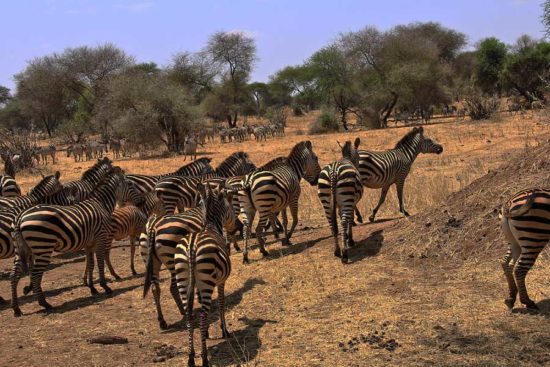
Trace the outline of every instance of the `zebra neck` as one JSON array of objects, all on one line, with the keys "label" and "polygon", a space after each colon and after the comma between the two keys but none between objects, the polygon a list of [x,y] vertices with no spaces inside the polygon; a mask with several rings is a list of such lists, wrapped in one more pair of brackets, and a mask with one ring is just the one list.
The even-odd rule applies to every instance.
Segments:
[{"label": "zebra neck", "polygon": [[212,233],[216,233],[218,236],[223,237],[223,227],[221,221],[222,220],[214,219],[210,219],[212,220],[207,220],[205,224],[204,229]]},{"label": "zebra neck", "polygon": [[93,200],[97,202],[108,211],[112,212],[115,208],[116,202],[116,196],[117,182],[110,181],[98,189],[89,199]]},{"label": "zebra neck", "polygon": [[419,153],[420,142],[417,137],[415,139],[397,148],[396,149],[396,150],[400,150],[408,160],[411,163],[415,160]]},{"label": "zebra neck", "polygon": [[290,156],[292,157],[288,157],[288,162],[290,167],[300,179],[304,176],[304,169],[302,160],[300,156]]}]

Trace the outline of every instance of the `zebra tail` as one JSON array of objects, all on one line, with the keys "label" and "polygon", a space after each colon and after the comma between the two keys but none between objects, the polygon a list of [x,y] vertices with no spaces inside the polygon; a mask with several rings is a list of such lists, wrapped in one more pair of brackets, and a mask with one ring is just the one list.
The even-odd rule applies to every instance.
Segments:
[{"label": "zebra tail", "polygon": [[152,284],[153,279],[154,265],[154,258],[156,255],[156,248],[155,244],[156,240],[155,232],[154,228],[148,228],[149,232],[147,235],[147,244],[148,252],[146,266],[146,271],[144,283],[143,298],[145,298]]},{"label": "zebra tail", "polygon": [[500,212],[499,217],[512,218],[516,218],[521,216],[525,214],[530,210],[531,210],[535,200],[535,195],[531,194],[527,199],[525,203],[520,207],[514,210],[510,210],[509,207],[508,203],[504,204]]},{"label": "zebra tail", "polygon": [[336,188],[337,184],[337,176],[335,171],[331,172],[330,182],[331,198],[331,204],[330,223],[333,233],[338,233],[337,221],[337,217],[336,213],[337,207]]},{"label": "zebra tail", "polygon": [[30,258],[31,250],[21,234],[19,227],[15,227],[12,233],[12,237],[14,241],[16,252],[19,258],[22,269],[24,273],[29,273],[29,265],[28,263]]},{"label": "zebra tail", "polygon": [[[188,261],[189,271],[189,280],[187,290],[186,299],[186,303],[188,311],[188,315],[192,314],[193,310],[194,292],[196,279],[195,278],[195,271],[196,259],[195,244],[190,242],[189,251]],[[195,241],[198,239],[195,237]],[[189,315],[187,319],[189,320]]]}]

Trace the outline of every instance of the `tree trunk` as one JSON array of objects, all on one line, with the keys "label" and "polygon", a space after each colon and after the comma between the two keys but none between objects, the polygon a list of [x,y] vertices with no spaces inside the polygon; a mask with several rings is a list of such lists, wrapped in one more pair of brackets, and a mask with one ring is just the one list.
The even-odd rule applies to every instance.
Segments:
[{"label": "tree trunk", "polygon": [[387,126],[387,121],[391,112],[397,103],[398,97],[397,93],[391,92],[392,96],[392,100],[389,105],[387,109],[384,111],[383,112],[382,128],[388,127]]},{"label": "tree trunk", "polygon": [[342,110],[341,115],[341,120],[344,130],[348,130],[346,115],[346,110]]}]

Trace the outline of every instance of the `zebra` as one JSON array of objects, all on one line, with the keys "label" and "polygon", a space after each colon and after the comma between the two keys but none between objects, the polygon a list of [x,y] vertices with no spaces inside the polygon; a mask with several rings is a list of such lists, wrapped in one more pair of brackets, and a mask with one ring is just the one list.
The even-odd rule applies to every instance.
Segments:
[{"label": "zebra", "polygon": [[[176,247],[182,238],[192,233],[196,233],[201,231],[205,217],[201,207],[196,207],[181,213],[161,216],[157,218],[150,218],[147,224],[147,235],[146,239],[140,239],[140,244],[142,256],[146,256],[147,270],[145,284],[153,284],[153,294],[155,302],[160,329],[166,329],[167,325],[162,312],[160,301],[159,274],[161,266],[164,265],[169,271],[171,275],[171,279],[170,292],[181,314],[184,315],[184,308],[177,291],[176,282],[176,274],[174,266],[174,256]],[[235,216],[234,211],[228,201],[223,201],[224,208],[227,202],[228,210],[234,213],[225,212],[225,217],[222,216],[223,220],[223,225],[226,230],[228,238],[236,233],[239,229],[238,222]],[[200,183],[199,188],[204,187]]]},{"label": "zebra", "polygon": [[537,305],[528,295],[525,280],[527,274],[534,264],[538,256],[550,239],[550,189],[538,189],[534,188],[521,191],[512,196],[508,201],[504,203],[499,213],[501,228],[509,244],[509,248],[501,262],[502,267],[509,287],[509,297],[505,299],[505,303],[509,309],[513,308],[518,292],[521,303],[531,309],[538,309]]},{"label": "zebra", "polygon": [[62,186],[59,180],[61,173],[57,170],[54,175],[46,176],[30,191],[28,195],[12,197],[0,197],[0,210],[13,207],[23,207],[27,208],[34,205],[38,204],[45,196],[53,194],[61,189]]},{"label": "zebra", "polygon": [[177,171],[161,175],[126,174],[127,179],[133,182],[140,193],[147,193],[153,191],[158,181],[164,178],[174,176],[196,176],[211,172],[214,170],[210,164],[211,158],[204,157],[195,160],[187,165],[180,167]]},{"label": "zebra", "polygon": [[193,340],[194,332],[193,311],[195,288],[198,294],[198,300],[201,306],[200,313],[200,329],[202,366],[209,367],[209,363],[206,342],[208,335],[208,317],[211,307],[213,290],[217,287],[222,338],[227,339],[229,335],[225,318],[225,297],[224,293],[225,283],[231,272],[231,263],[228,249],[225,245],[222,232],[222,218],[234,218],[232,209],[225,199],[222,190],[214,193],[208,184],[206,189],[201,185],[201,195],[203,204],[204,220],[201,232],[186,235],[177,246],[175,256],[175,264],[177,285],[186,313],[187,327],[189,334],[188,366],[195,366],[195,353]]},{"label": "zebra", "polygon": [[[154,192],[145,195],[143,205],[129,205],[115,209],[112,215],[112,220],[111,231],[113,240],[119,241],[129,237],[130,243],[130,266],[132,275],[136,275],[134,262],[136,241],[141,233],[145,232],[145,227],[148,217],[154,213],[158,213],[159,201]],[[116,279],[120,279],[120,276],[113,269],[110,259],[110,251],[112,243],[106,245],[106,264],[112,276]]]},{"label": "zebra", "polygon": [[91,167],[83,173],[80,180],[70,182],[64,185],[64,186],[73,191],[73,194],[77,201],[82,201],[87,199],[97,186],[107,175],[112,169],[112,162],[106,157],[100,159]]},{"label": "zebra", "polygon": [[[363,188],[360,175],[358,170],[359,160],[359,156],[357,150],[360,144],[360,139],[356,138],[354,144],[348,141],[342,146],[338,143],[342,150],[342,159],[329,164],[322,169],[319,175],[318,186],[318,195],[331,229],[335,244],[334,255],[341,258],[342,263],[346,264],[348,261],[348,248],[354,245],[352,230],[352,226],[355,209],[363,194]],[[340,218],[342,242],[340,247],[338,240],[337,211]]]},{"label": "zebra", "polygon": [[155,191],[161,202],[166,214],[173,214],[177,206],[181,210],[184,208],[191,208],[196,206],[198,202],[198,198],[197,185],[202,181],[213,178],[227,178],[235,176],[240,176],[250,172],[257,167],[251,162],[247,153],[243,152],[235,152],[218,165],[214,171],[200,176],[177,176],[167,177],[158,181],[155,187]]},{"label": "zebra", "polygon": [[39,304],[47,310],[51,310],[52,306],[47,302],[41,287],[41,282],[45,269],[49,265],[53,252],[70,252],[86,249],[86,265],[88,276],[88,286],[92,294],[98,293],[93,284],[94,250],[95,250],[98,263],[100,285],[108,295],[112,292],[105,281],[104,268],[105,245],[111,241],[111,216],[117,202],[132,200],[139,201],[140,195],[126,179],[120,167],[113,167],[109,175],[88,199],[72,206],[39,205],[28,209],[21,213],[14,222],[12,235],[16,246],[16,258],[11,275],[12,307],[15,317],[22,316],[18,303],[17,284],[23,270],[30,269],[32,287],[33,293],[37,296]]},{"label": "zebra", "polygon": [[362,150],[359,151],[359,170],[363,186],[374,189],[382,189],[381,195],[378,203],[368,220],[374,222],[376,214],[381,206],[384,202],[389,189],[394,183],[396,186],[400,212],[406,216],[410,216],[403,206],[403,192],[405,180],[418,154],[423,153],[430,153],[441,154],[443,151],[443,147],[429,138],[425,137],[423,127],[415,127],[408,133],[396,144],[395,148],[387,151],[377,152]]},{"label": "zebra", "polygon": [[85,146],[82,144],[76,144],[68,146],[66,151],[67,153],[67,157],[70,157],[72,153],[75,162],[83,161],[84,159]]},{"label": "zebra", "polygon": [[21,195],[21,190],[15,179],[16,170],[12,160],[11,156],[7,155],[5,159],[4,175],[0,176],[0,197],[12,197]]},{"label": "zebra", "polygon": [[[251,228],[257,210],[259,214],[259,220],[255,231],[259,244],[261,253],[265,256],[269,255],[265,248],[263,232],[269,220],[275,224],[277,214],[282,211],[284,237],[282,245],[290,245],[290,239],[298,222],[298,200],[301,192],[300,183],[302,178],[306,179],[312,186],[317,184],[320,168],[317,157],[314,152],[310,141],[302,141],[294,146],[286,159],[282,158],[276,159],[270,170],[268,166],[254,171],[245,177],[239,198],[241,206],[241,212],[244,216],[244,239],[243,262],[248,264],[248,242],[251,232]],[[293,221],[290,229],[287,233],[288,220],[285,208],[289,206]]]},{"label": "zebra", "polygon": [[51,146],[38,148],[35,152],[35,158],[39,164],[41,160],[46,166],[48,163],[48,157],[51,157],[54,165],[56,162],[56,147],[53,145],[49,145]]},{"label": "zebra", "polygon": [[196,137],[186,137],[184,141],[183,153],[184,155],[184,162],[186,159],[188,154],[190,156],[191,160],[196,160],[197,152],[197,148],[199,144]]}]

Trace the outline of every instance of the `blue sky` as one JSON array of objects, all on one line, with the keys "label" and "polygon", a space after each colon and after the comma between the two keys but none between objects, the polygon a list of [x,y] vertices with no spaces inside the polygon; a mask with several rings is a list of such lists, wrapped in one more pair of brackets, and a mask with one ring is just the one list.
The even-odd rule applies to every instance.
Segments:
[{"label": "blue sky", "polygon": [[161,65],[168,64],[173,54],[184,50],[195,51],[204,46],[209,35],[218,30],[246,32],[256,39],[259,59],[253,74],[253,80],[266,81],[268,76],[284,66],[299,64],[317,50],[336,38],[340,32],[356,30],[371,24],[384,31],[394,25],[420,21],[436,21],[467,34],[470,45],[487,36],[495,36],[510,44],[521,34],[528,34],[538,38],[542,37],[542,26],[540,22],[541,0],[411,0],[339,0],[328,1],[318,0],[180,0],[111,0],[45,0],[41,1],[19,0],[3,2],[1,15],[3,35],[0,45],[0,85],[13,86],[12,76],[24,68],[27,61],[35,57],[62,50],[67,47],[112,42],[143,62],[153,61]]}]

